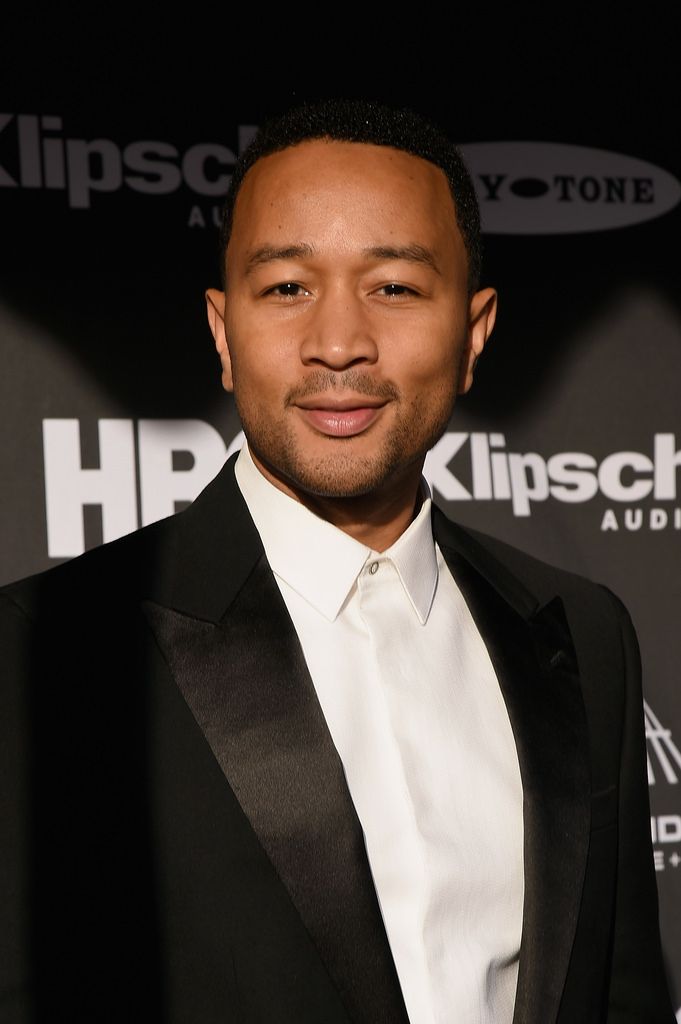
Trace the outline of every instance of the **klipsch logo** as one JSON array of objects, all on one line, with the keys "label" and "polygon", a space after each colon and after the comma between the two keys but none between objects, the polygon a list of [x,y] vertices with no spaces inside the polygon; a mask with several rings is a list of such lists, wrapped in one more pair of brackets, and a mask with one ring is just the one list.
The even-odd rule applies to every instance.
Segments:
[{"label": "klipsch logo", "polygon": [[[0,187],[9,188],[58,190],[64,191],[69,207],[77,209],[90,208],[95,193],[112,193],[125,189],[150,195],[165,195],[175,192],[184,186],[199,197],[222,197],[228,188],[233,166],[237,158],[233,151],[221,143],[209,142],[196,143],[183,150],[166,141],[136,140],[121,146],[112,139],[98,137],[89,139],[66,136],[61,116],[0,114]],[[239,152],[248,144],[256,129],[252,126],[242,125],[238,130]]]},{"label": "klipsch logo", "polygon": [[475,182],[481,209],[483,231],[490,233],[511,234],[551,234],[599,231],[631,225],[657,217],[673,208],[681,198],[681,184],[668,172],[654,165],[626,155],[602,150],[556,143],[534,142],[487,142],[462,145],[461,151]]},{"label": "klipsch logo", "polygon": [[[675,786],[681,781],[681,753],[672,738],[671,731],[663,726],[648,704],[644,701],[645,715],[645,731],[647,747],[649,785],[654,786],[662,782]],[[676,813],[655,815],[651,817],[651,829],[656,871],[662,871],[668,866],[676,870],[681,864],[681,815]]]},{"label": "klipsch logo", "polygon": [[509,502],[515,517],[529,517],[537,504],[552,499],[561,503],[580,504],[601,496],[616,504],[602,512],[600,526],[603,531],[681,529],[681,506],[667,504],[678,500],[677,476],[681,460],[674,433],[654,434],[651,455],[638,451],[615,451],[599,460],[588,452],[564,451],[545,456],[537,452],[508,451],[503,433],[453,432],[445,434],[428,454],[423,472],[435,491],[447,501],[493,500]]}]

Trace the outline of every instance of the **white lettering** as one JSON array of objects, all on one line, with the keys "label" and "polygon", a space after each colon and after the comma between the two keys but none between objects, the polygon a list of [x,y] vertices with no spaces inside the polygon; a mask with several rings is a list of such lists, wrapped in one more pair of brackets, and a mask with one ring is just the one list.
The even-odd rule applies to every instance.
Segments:
[{"label": "white lettering", "polygon": [[652,508],[650,511],[650,528],[652,531],[659,530],[666,528],[669,519],[667,511],[661,508]]},{"label": "white lettering", "polygon": [[598,491],[598,482],[595,474],[587,470],[595,470],[597,466],[596,459],[586,453],[574,452],[567,452],[553,455],[548,459],[547,466],[549,477],[552,482],[550,489],[551,495],[561,501],[572,503],[584,502],[593,498]]},{"label": "white lettering", "polygon": [[258,125],[239,125],[238,132],[238,150],[240,155],[243,152],[254,138],[258,130]]},{"label": "white lettering", "polygon": [[20,115],[17,119],[18,127],[19,159],[21,186],[27,188],[40,188],[42,184],[42,176],[40,154],[38,117],[30,115]]},{"label": "white lettering", "polygon": [[173,146],[162,142],[140,141],[127,145],[123,152],[123,158],[126,168],[140,173],[125,176],[125,181],[128,186],[137,192],[151,194],[166,194],[177,190],[181,184],[181,171],[176,165],[160,158],[165,157],[177,159],[179,151]]},{"label": "white lettering", "polygon": [[541,501],[546,500],[549,495],[549,488],[547,468],[543,458],[538,453],[528,453],[524,454],[509,454],[508,458],[511,484],[513,511],[516,516],[530,516],[530,500]]},{"label": "white lettering", "polygon": [[122,164],[120,150],[111,140],[98,139],[88,142],[84,140],[66,139],[69,203],[74,208],[90,208],[90,191],[113,192],[122,186]]},{"label": "white lettering", "polygon": [[508,458],[505,453],[495,452],[491,456],[491,463],[494,494],[495,500],[509,500],[511,497],[511,487],[508,464]]},{"label": "white lettering", "polygon": [[[221,436],[210,424],[200,420],[143,420],[138,425],[141,511],[142,524],[146,525],[176,512],[175,502],[191,502],[217,473],[225,460],[226,448]],[[173,455],[180,452],[189,453],[192,463],[190,468],[180,470],[173,467]]]},{"label": "white lettering", "polygon": [[[218,144],[198,144],[190,148],[185,154],[182,161],[182,171],[186,182],[192,190],[202,195],[216,196],[225,194],[229,184],[231,174],[220,173],[214,174],[215,168],[226,167],[232,168],[236,160],[235,154],[226,147]],[[213,173],[209,176],[207,172],[208,167],[212,168]]]},{"label": "white lettering", "polygon": [[470,435],[471,460],[473,493],[473,497],[477,500],[492,499],[492,484],[489,445],[487,433],[476,433]]},{"label": "white lettering", "polygon": [[[612,500],[636,502],[656,489],[669,496],[675,493],[675,471],[681,460],[673,434],[655,435],[655,461],[640,452],[625,451],[608,454],[599,466],[594,456],[584,452],[558,452],[546,459],[537,452],[506,452],[503,433],[447,432],[427,455],[423,472],[436,494],[447,501],[510,500],[515,517],[531,516],[533,503],[551,498],[570,504],[591,501],[600,491]],[[128,420],[100,420],[99,425],[101,460],[100,469],[82,469],[78,420],[46,420],[44,427],[46,490],[48,511],[48,550],[51,557],[70,557],[84,551],[83,506],[96,505],[102,508],[104,541],[113,539],[137,527],[133,424]],[[203,420],[140,420],[138,431],[139,518],[144,525],[173,513],[178,503],[191,501],[220,468],[227,455],[221,435]],[[601,532],[681,529],[681,508],[631,506],[620,509],[608,508],[601,514]],[[190,215],[190,223],[204,222],[201,210],[195,205]],[[229,448],[230,453],[242,444],[241,432]]]},{"label": "white lettering", "polygon": [[461,484],[447,466],[463,446],[469,437],[468,433],[454,432],[447,432],[427,454],[424,466],[424,475],[429,484],[438,491],[445,500],[471,500],[471,495]]},{"label": "white lettering", "polygon": [[655,475],[654,497],[658,500],[675,500],[677,495],[676,476],[676,471],[681,463],[681,451],[676,451],[675,435],[668,433],[655,434],[654,447]]},{"label": "white lettering", "polygon": [[677,815],[662,815],[651,818],[651,823],[653,835],[653,842],[658,843],[671,843],[681,841],[681,816]]},{"label": "white lettering", "polygon": [[65,158],[63,140],[59,138],[43,138],[43,156],[45,175],[45,188],[63,190],[66,186],[66,179]]},{"label": "white lettering", "polygon": [[643,510],[640,508],[627,508],[624,513],[624,528],[630,531],[635,531],[641,528],[643,521]]},{"label": "white lettering", "polygon": [[197,227],[206,228],[205,220],[199,206],[194,204],[191,209],[188,221],[188,227]]},{"label": "white lettering", "polygon": [[79,422],[75,419],[45,419],[43,425],[48,555],[53,558],[66,558],[79,555],[85,550],[83,505],[101,505],[103,540],[108,542],[132,531],[138,527],[135,479],[135,457],[133,421],[125,419],[99,419],[99,469],[82,469]]},{"label": "white lettering", "polygon": [[[228,188],[236,157],[233,151],[220,143],[202,143],[191,146],[182,154],[171,143],[149,140],[134,141],[121,148],[114,140],[101,138],[91,140],[63,137],[62,117],[4,114],[0,115],[0,133],[15,122],[19,169],[19,181],[0,165],[0,187],[66,189],[71,208],[86,209],[90,207],[92,192],[114,192],[125,186],[140,193],[161,195],[177,191],[183,184],[201,196],[223,196]],[[242,125],[238,127],[239,150],[244,149],[258,129],[252,125]]]},{"label": "white lettering", "polygon": [[623,469],[628,467],[638,472],[653,472],[653,462],[647,456],[637,452],[623,451],[614,453],[606,457],[601,464],[598,475],[600,489],[605,496],[616,501],[637,501],[648,495],[653,489],[653,480],[634,480],[628,486],[622,483],[621,476]]}]

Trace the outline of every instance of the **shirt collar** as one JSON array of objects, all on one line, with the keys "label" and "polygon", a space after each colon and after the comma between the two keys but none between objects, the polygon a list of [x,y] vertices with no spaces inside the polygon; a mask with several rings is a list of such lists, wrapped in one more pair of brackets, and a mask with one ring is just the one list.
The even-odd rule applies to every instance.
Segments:
[{"label": "shirt collar", "polygon": [[388,550],[378,557],[389,558],[394,564],[406,593],[422,625],[427,621],[437,587],[438,575],[438,563],[432,530],[431,511],[432,502],[428,485],[422,480],[425,495],[420,511],[408,528]]},{"label": "shirt collar", "polygon": [[427,484],[422,481],[426,496],[418,515],[407,529],[389,549],[379,554],[313,513],[303,505],[280,490],[264,477],[253,461],[248,446],[244,444],[235,465],[236,479],[262,541],[272,571],[330,621],[335,619],[349,595],[361,570],[368,561],[392,560],[401,582],[421,623],[426,623],[437,586],[438,568],[431,523],[431,499]]}]

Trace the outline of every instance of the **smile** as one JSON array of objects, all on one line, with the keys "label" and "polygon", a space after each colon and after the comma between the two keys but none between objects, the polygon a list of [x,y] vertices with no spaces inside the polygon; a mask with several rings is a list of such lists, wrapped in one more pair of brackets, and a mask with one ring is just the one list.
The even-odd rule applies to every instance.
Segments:
[{"label": "smile", "polygon": [[371,426],[380,415],[385,403],[378,405],[367,404],[367,398],[354,400],[363,404],[350,405],[344,402],[315,405],[305,405],[299,404],[298,408],[304,420],[317,431],[327,436],[334,437],[351,437],[361,433]]}]

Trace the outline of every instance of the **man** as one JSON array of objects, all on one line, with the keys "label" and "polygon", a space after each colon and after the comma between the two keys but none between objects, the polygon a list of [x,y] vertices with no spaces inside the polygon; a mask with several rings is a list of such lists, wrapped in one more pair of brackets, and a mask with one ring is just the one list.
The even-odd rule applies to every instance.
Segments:
[{"label": "man", "polygon": [[2,625],[6,672],[2,721],[8,723],[3,821],[3,999],[13,1019],[318,1022],[672,1022],[658,935],[636,641],[625,610],[608,591],[450,523],[432,504],[420,474],[425,454],[446,428],[457,394],[467,390],[494,321],[496,293],[479,285],[479,227],[473,189],[455,150],[440,134],[411,115],[362,104],[336,103],[292,112],[262,131],[237,167],[224,213],[224,290],[207,292],[208,312],[227,390],[233,391],[248,443],[187,511],[4,592]]}]

